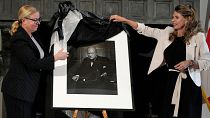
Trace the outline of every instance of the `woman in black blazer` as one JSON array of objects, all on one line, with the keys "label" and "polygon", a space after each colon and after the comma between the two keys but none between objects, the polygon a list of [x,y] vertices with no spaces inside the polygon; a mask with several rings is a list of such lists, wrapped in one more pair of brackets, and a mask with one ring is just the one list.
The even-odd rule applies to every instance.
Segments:
[{"label": "woman in black blazer", "polygon": [[54,55],[47,55],[43,52],[44,48],[40,40],[36,31],[40,23],[40,15],[38,11],[32,6],[28,5],[24,5],[19,9],[18,16],[18,21],[15,21],[12,25],[11,33],[12,37],[11,50],[11,57],[9,70],[3,81],[2,86],[2,90],[6,107],[7,118],[34,118],[36,113],[33,113],[35,99],[39,85],[41,73],[44,70],[50,70],[54,69],[54,62],[58,60],[65,60],[68,56],[68,52],[63,52],[63,48]]}]

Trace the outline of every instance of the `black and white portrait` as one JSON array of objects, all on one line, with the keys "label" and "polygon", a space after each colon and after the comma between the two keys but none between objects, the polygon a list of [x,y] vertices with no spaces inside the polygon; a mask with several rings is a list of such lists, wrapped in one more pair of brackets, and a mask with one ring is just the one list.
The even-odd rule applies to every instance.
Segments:
[{"label": "black and white portrait", "polygon": [[116,69],[115,48],[114,41],[106,41],[108,42],[104,42],[77,48],[78,49],[71,50],[72,57],[67,60],[67,93],[70,94],[101,94],[116,95],[117,93],[117,84]]},{"label": "black and white portrait", "polygon": [[[102,42],[95,43],[92,45],[87,44],[78,47],[68,46],[67,45],[65,49],[69,52],[69,56],[67,60],[59,61],[55,62],[55,68],[53,72],[53,108],[88,108],[101,109],[99,108],[108,109],[133,109],[132,93],[131,88],[130,64],[129,61],[129,50],[127,34],[123,31],[118,34]],[[55,44],[54,53],[60,48],[60,44]],[[84,99],[88,99],[88,102],[84,102]]]}]

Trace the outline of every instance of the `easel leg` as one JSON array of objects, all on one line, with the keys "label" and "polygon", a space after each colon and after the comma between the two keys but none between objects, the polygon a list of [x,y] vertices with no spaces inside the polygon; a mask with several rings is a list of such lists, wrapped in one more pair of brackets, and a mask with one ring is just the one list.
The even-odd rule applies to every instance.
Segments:
[{"label": "easel leg", "polygon": [[88,118],[89,113],[87,112],[89,111],[85,111],[85,115],[84,118]]},{"label": "easel leg", "polygon": [[102,110],[102,113],[104,118],[108,118],[108,116],[106,110]]},{"label": "easel leg", "polygon": [[74,109],[73,118],[77,118],[78,109],[76,109],[75,111]]},{"label": "easel leg", "polygon": [[[108,116],[106,110],[102,110],[103,118],[108,118]],[[77,108],[76,110],[74,110],[73,114],[73,118],[77,118],[78,110]],[[86,110],[85,114],[85,118],[88,118],[88,112]]]}]

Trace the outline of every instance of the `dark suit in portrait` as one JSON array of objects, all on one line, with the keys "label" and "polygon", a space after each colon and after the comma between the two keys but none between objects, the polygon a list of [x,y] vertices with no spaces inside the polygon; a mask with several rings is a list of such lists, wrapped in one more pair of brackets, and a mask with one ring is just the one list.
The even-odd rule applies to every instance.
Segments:
[{"label": "dark suit in portrait", "polygon": [[[113,91],[109,93],[112,94],[116,94],[116,66],[114,61],[109,59],[110,58],[100,56],[96,56],[92,59],[89,57],[85,57],[83,60],[76,73],[73,77],[78,77],[78,80],[77,78],[76,83],[75,88],[77,89],[90,90],[89,92],[92,93],[101,93],[96,91],[98,90],[101,91]],[[92,88],[95,92],[91,92],[91,90]],[[105,92],[100,92],[103,93],[107,93]],[[84,92],[83,90],[82,94]]]},{"label": "dark suit in portrait", "polygon": [[80,87],[91,88],[109,88],[109,87],[105,85],[109,85],[110,82],[114,82],[115,81],[113,77],[111,76],[115,73],[111,71],[114,71],[113,67],[112,67],[114,63],[112,61],[105,57],[98,56],[94,59],[90,59],[86,57],[83,61],[79,69],[79,72],[76,74],[80,75],[80,80],[79,78],[77,87],[82,88]]}]

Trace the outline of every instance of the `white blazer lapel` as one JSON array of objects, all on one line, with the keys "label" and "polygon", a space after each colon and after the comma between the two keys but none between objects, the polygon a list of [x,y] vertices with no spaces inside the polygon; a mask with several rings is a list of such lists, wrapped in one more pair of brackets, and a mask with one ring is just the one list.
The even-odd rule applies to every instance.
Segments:
[{"label": "white blazer lapel", "polygon": [[191,40],[189,45],[186,44],[186,60],[194,60],[195,59],[195,55],[196,51],[195,53],[197,45],[195,41],[193,40]]}]

